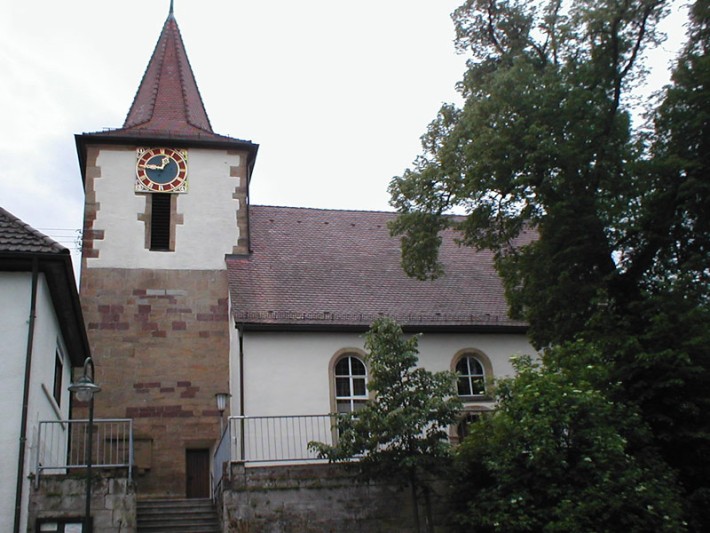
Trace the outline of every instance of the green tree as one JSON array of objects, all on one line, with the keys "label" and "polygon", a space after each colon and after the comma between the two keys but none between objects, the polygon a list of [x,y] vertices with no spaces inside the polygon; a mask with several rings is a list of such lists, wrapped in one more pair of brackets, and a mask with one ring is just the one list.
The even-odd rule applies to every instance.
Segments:
[{"label": "green tree", "polygon": [[[498,408],[495,413],[472,425],[470,434],[457,451],[455,487],[455,520],[462,531],[493,532],[592,532],[597,533],[627,531],[633,533],[685,531],[682,500],[675,488],[672,472],[653,451],[638,445],[646,440],[643,421],[633,411],[608,399],[605,393],[592,384],[606,373],[605,366],[598,364],[599,354],[589,354],[589,347],[581,343],[556,349],[555,358],[537,366],[528,357],[515,360],[516,377],[500,381],[497,387]],[[571,372],[556,366],[552,360],[570,357],[588,362]]]},{"label": "green tree", "polygon": [[334,446],[318,443],[309,443],[321,456],[333,461],[350,461],[354,456],[359,458],[356,466],[366,479],[383,479],[411,490],[416,530],[421,530],[419,502],[423,497],[427,531],[433,531],[430,496],[433,482],[450,462],[451,450],[448,440],[448,426],[455,422],[461,406],[456,390],[456,375],[450,372],[432,372],[416,367],[418,360],[418,340],[416,336],[406,338],[400,326],[390,318],[382,318],[375,321],[366,335],[365,346],[368,353],[366,358],[369,368],[368,390],[374,394],[373,399],[355,413],[340,416],[338,423],[339,438]]},{"label": "green tree", "polygon": [[[696,531],[710,530],[710,412],[710,58],[710,2],[699,0],[691,5],[687,43],[679,57],[670,84],[661,94],[661,104],[653,115],[654,128],[650,138],[650,151],[641,176],[647,183],[647,204],[629,241],[634,249],[640,249],[641,241],[656,254],[647,253],[638,277],[641,295],[623,318],[628,335],[619,353],[623,354],[615,377],[628,385],[628,396],[638,403],[657,437],[657,442],[670,464],[677,468],[691,507],[691,524]],[[605,339],[612,349],[622,336]]]},{"label": "green tree", "polygon": [[[469,0],[454,13],[458,48],[473,54],[459,88],[466,101],[461,109],[446,104],[423,137],[424,154],[417,159],[413,168],[391,182],[392,203],[401,214],[391,229],[403,238],[403,266],[408,273],[422,279],[439,274],[437,232],[448,225],[460,230],[462,243],[495,250],[514,314],[529,320],[532,339],[538,347],[568,339],[583,328],[600,303],[607,303],[611,292],[620,306],[637,292],[636,277],[642,258],[655,253],[640,241],[638,250],[629,250],[628,233],[643,211],[639,204],[650,191],[634,170],[644,154],[641,142],[632,135],[627,92],[639,74],[639,54],[657,39],[655,27],[662,13],[662,0],[593,0],[568,3],[556,0],[546,2],[483,0]],[[514,247],[516,238],[529,226],[535,229],[539,238],[525,246]],[[466,211],[464,219],[443,216],[457,207]],[[622,261],[614,260],[623,251]]]},{"label": "green tree", "polygon": [[[437,258],[440,230],[449,227],[459,231],[462,244],[493,250],[513,316],[527,320],[532,344],[541,349],[582,338],[600,352],[610,370],[608,383],[600,382],[614,401],[639,410],[665,460],[677,470],[691,508],[689,520],[694,531],[710,530],[710,355],[710,61],[710,8],[707,0],[697,0],[691,7],[687,44],[678,59],[671,82],[649,109],[649,122],[632,121],[634,89],[643,79],[642,56],[661,40],[656,28],[669,3],[662,0],[539,0],[467,0],[454,14],[458,48],[472,55],[460,86],[464,106],[445,105],[422,138],[424,152],[409,171],[391,181],[392,204],[400,213],[390,230],[402,238],[402,265],[409,274],[423,279],[443,274]],[[564,357],[559,364],[575,365]]]}]

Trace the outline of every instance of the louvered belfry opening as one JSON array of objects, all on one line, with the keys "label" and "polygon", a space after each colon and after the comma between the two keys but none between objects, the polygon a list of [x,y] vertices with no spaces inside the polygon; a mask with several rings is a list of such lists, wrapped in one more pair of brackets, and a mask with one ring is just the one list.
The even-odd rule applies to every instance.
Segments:
[{"label": "louvered belfry opening", "polygon": [[171,194],[167,193],[153,193],[151,196],[152,200],[151,213],[151,225],[150,250],[157,251],[170,251],[171,203]]}]

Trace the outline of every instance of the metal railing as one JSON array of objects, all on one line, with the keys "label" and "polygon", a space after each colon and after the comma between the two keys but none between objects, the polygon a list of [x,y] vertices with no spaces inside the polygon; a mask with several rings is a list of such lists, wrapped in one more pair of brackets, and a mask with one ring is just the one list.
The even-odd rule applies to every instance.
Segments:
[{"label": "metal railing", "polygon": [[[35,482],[38,486],[40,476],[45,473],[66,473],[72,469],[87,468],[88,438],[88,419],[78,420],[41,421],[38,428],[36,456],[36,475]],[[92,466],[98,468],[126,468],[129,481],[132,481],[133,449],[132,419],[95,419],[92,434]]]},{"label": "metal railing", "polygon": [[224,463],[236,461],[246,463],[296,462],[317,462],[322,461],[314,451],[308,449],[308,443],[314,441],[321,442],[332,445],[336,436],[337,414],[320,415],[278,416],[235,416],[229,417],[227,426],[214,453],[213,470],[214,487],[218,487],[221,481]]}]

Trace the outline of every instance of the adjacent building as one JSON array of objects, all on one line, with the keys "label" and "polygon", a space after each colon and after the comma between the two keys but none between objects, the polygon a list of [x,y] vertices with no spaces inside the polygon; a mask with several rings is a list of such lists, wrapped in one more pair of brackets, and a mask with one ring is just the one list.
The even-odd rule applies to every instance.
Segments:
[{"label": "adjacent building", "polygon": [[71,381],[72,368],[81,366],[90,353],[69,250],[31,227],[4,209],[0,208],[0,333],[0,444],[4,452],[0,468],[0,532],[25,531],[27,527],[30,475],[34,470],[34,456],[39,422],[69,419],[70,397],[67,388]]}]

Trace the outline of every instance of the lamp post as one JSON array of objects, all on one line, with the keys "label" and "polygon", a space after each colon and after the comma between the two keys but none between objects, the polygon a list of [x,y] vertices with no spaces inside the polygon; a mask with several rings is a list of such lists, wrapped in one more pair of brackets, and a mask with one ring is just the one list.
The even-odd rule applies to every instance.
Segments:
[{"label": "lamp post", "polygon": [[[87,468],[85,511],[84,522],[82,528],[82,533],[91,533],[92,529],[91,510],[91,479],[92,457],[93,422],[94,410],[94,393],[100,392],[101,388],[93,382],[94,377],[94,365],[91,357],[87,357],[84,362],[83,375],[68,387],[69,392],[75,392],[77,401],[89,402],[89,409],[88,426],[86,446]],[[89,377],[88,370],[90,366],[91,370],[91,376]]]},{"label": "lamp post", "polygon": [[217,404],[217,408],[220,414],[220,437],[224,431],[223,424],[223,414],[225,410],[228,399],[231,395],[229,393],[221,392],[215,394]]}]

